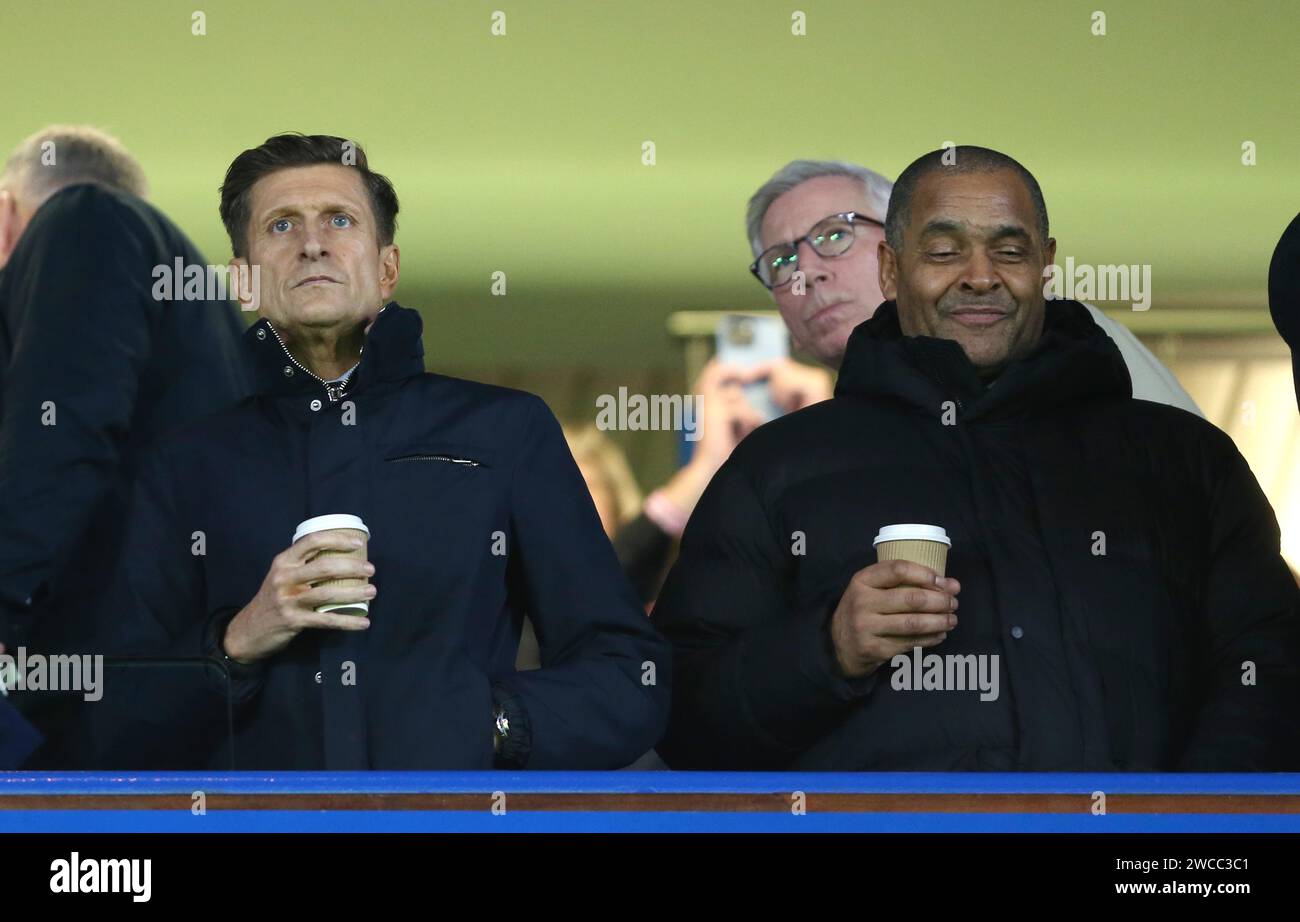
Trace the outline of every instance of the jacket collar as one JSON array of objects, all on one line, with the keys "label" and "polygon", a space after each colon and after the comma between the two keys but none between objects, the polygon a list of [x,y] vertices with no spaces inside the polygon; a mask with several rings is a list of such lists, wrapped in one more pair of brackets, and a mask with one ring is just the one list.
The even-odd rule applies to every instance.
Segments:
[{"label": "jacket collar", "polygon": [[260,319],[245,332],[244,339],[252,357],[256,395],[285,396],[319,393],[326,395],[333,401],[383,382],[395,382],[423,373],[422,319],[417,311],[402,307],[396,302],[390,302],[381,309],[365,339],[359,364],[344,384],[330,387],[290,355],[275,327],[264,318]]},{"label": "jacket collar", "polygon": [[1035,348],[1023,358],[1010,364],[987,389],[957,341],[924,336],[903,336],[895,302],[887,300],[870,319],[857,326],[849,338],[835,394],[892,397],[932,415],[949,399],[958,403],[965,418],[1010,416],[1055,407],[1084,397],[1131,397],[1131,381],[1122,356],[1110,337],[1097,325],[1085,307],[1076,301],[1054,300],[1046,303],[1043,334]]}]

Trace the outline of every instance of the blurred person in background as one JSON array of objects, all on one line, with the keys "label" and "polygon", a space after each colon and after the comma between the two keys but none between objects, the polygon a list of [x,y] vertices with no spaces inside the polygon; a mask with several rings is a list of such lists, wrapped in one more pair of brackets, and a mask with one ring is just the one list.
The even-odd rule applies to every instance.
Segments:
[{"label": "blurred person in background", "polygon": [[611,539],[629,522],[635,518],[642,505],[642,493],[624,453],[614,441],[593,424],[578,426],[570,424],[562,427],[567,444],[590,491],[604,530]]},{"label": "blurred person in background", "polygon": [[[111,573],[133,478],[144,448],[164,432],[237,402],[248,387],[239,341],[244,325],[230,300],[184,299],[179,280],[166,298],[155,297],[158,268],[171,273],[176,265],[206,267],[206,259],[170,219],[147,201],[148,185],[140,164],[115,138],[92,127],[55,125],[29,136],[10,154],[0,180],[0,648],[24,646],[29,653],[94,653],[100,627],[89,616]],[[80,757],[71,727],[81,694],[25,689],[10,696],[47,737],[47,745],[33,757],[30,767],[75,768]]]},{"label": "blurred person in background", "polygon": [[[832,396],[833,382],[827,371],[785,359],[743,370],[715,359],[708,361],[689,393],[700,397],[699,439],[694,442],[690,460],[645,500],[623,452],[611,438],[592,424],[570,423],[564,427],[569,447],[584,476],[624,572],[649,612],[673,557],[676,542],[706,485],[739,442],[763,421],[744,395],[744,384],[766,380],[777,405],[788,413]],[[526,632],[520,653],[521,668],[537,662],[535,639]]]}]

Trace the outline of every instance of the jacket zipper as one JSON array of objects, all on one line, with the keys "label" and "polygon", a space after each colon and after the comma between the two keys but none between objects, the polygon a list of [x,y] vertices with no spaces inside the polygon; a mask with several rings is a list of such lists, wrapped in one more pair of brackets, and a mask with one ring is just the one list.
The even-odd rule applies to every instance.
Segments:
[{"label": "jacket zipper", "polygon": [[284,353],[291,363],[301,371],[322,385],[330,402],[335,403],[343,397],[353,372],[350,372],[342,383],[330,384],[325,381],[298,362],[287,348],[276,330],[269,320],[265,323]]},{"label": "jacket zipper", "polygon": [[405,456],[389,459],[390,463],[429,460],[447,462],[476,467],[483,466],[481,462],[471,459],[459,458],[443,455],[422,455]]}]

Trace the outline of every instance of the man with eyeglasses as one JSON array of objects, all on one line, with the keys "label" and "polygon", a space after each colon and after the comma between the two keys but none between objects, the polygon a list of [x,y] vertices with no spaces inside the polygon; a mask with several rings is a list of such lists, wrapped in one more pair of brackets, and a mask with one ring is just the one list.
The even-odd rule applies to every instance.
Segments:
[{"label": "man with eyeglasses", "polygon": [[[926,154],[904,170],[890,196],[883,232],[846,214],[812,238],[830,252],[860,232],[876,236],[874,257],[861,242],[824,257],[803,239],[795,248],[814,299],[787,320],[806,345],[841,366],[834,397],[761,426],[738,446],[710,483],[685,530],[681,553],[659,597],[654,618],[674,646],[674,692],[668,733],[656,749],[673,768],[709,770],[1274,771],[1300,768],[1300,593],[1280,555],[1277,521],[1244,460],[1226,435],[1193,413],[1134,398],[1122,354],[1081,303],[1045,300],[1041,279],[1056,255],[1042,191],[1023,165],[996,150],[960,147]],[[870,202],[844,202],[827,179],[797,208],[761,208],[752,225],[761,245],[802,236],[827,215],[870,208]],[[887,525],[943,527],[947,564],[877,559],[876,538]],[[863,301],[868,260],[887,299],[877,307]],[[843,325],[858,311],[872,315],[842,343]],[[780,257],[759,271],[782,271]]]}]

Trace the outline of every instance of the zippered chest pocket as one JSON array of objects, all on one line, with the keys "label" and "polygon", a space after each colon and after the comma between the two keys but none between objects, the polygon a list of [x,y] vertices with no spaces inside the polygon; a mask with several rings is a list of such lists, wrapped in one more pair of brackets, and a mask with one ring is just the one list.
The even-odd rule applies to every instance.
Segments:
[{"label": "zippered chest pocket", "polygon": [[494,467],[492,454],[484,449],[473,445],[436,442],[419,442],[402,444],[384,448],[381,453],[385,466],[420,466],[488,469]]},{"label": "zippered chest pocket", "polygon": [[474,467],[488,467],[487,463],[478,459],[439,453],[413,453],[393,457],[389,457],[384,460],[391,463],[414,462],[439,462]]}]

